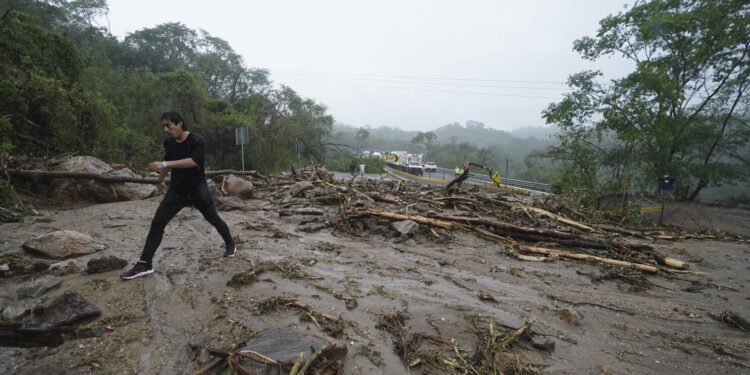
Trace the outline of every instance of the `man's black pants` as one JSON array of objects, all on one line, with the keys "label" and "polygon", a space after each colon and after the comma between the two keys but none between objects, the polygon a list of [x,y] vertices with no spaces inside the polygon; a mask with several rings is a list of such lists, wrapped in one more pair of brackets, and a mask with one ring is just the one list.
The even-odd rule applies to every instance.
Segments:
[{"label": "man's black pants", "polygon": [[215,208],[206,183],[203,183],[187,192],[179,192],[171,188],[169,189],[156,212],[152,222],[140,260],[149,264],[151,264],[154,255],[162,240],[165,227],[174,216],[183,208],[189,205],[192,205],[199,210],[207,221],[214,226],[222,237],[226,245],[234,245],[228,226],[219,216]]}]

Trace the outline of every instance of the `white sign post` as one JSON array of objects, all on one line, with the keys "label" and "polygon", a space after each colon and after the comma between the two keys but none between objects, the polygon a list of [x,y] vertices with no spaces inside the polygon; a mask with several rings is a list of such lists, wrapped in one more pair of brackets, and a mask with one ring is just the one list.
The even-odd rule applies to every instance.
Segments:
[{"label": "white sign post", "polygon": [[248,129],[244,127],[235,128],[235,139],[236,145],[240,145],[241,147],[242,171],[245,172],[244,161],[244,145],[249,143],[249,138]]}]

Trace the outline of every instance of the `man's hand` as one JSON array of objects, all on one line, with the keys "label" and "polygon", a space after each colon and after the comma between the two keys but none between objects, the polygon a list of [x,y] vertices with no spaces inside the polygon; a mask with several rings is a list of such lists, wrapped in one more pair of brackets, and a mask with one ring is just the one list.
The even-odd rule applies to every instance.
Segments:
[{"label": "man's hand", "polygon": [[150,163],[149,163],[147,167],[151,170],[156,171],[160,171],[163,169],[162,166],[162,162],[158,161],[154,161]]},{"label": "man's hand", "polygon": [[162,181],[160,182],[159,182],[157,186],[158,186],[159,191],[165,194],[166,194],[167,190],[166,182]]}]

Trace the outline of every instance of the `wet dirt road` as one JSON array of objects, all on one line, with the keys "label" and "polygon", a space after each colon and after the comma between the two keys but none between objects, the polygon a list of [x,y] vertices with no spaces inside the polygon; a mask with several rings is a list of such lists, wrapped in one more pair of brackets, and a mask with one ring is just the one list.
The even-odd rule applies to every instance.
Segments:
[{"label": "wet dirt road", "polygon": [[[524,262],[508,256],[500,245],[457,233],[437,231],[437,237],[423,230],[412,238],[396,237],[386,222],[370,220],[357,236],[332,227],[312,234],[300,231],[301,216],[280,217],[276,206],[269,199],[251,199],[243,210],[219,212],[241,242],[238,257],[225,260],[220,236],[195,210],[185,209],[169,225],[155,259],[156,274],[124,283],[115,271],[95,275],[75,274],[63,276],[62,287],[43,296],[47,300],[72,288],[102,309],[104,315],[94,323],[108,328],[102,337],[71,340],[56,348],[0,348],[0,373],[37,374],[73,373],[190,374],[211,360],[201,348],[228,348],[267,328],[295,326],[320,334],[315,322],[301,320],[297,312],[283,310],[257,315],[257,303],[271,297],[290,296],[324,313],[341,317],[351,323],[339,339],[348,345],[344,374],[385,374],[420,373],[419,366],[409,370],[393,350],[391,335],[376,328],[380,316],[404,311],[409,332],[423,332],[453,340],[463,348],[471,348],[479,342],[472,324],[486,327],[491,322],[510,327],[520,327],[527,319],[535,319],[531,330],[556,344],[552,353],[521,344],[519,352],[543,373],[563,374],[750,373],[750,335],[710,318],[726,309],[750,318],[750,246],[746,243],[696,241],[658,243],[664,253],[690,262],[693,270],[707,272],[707,276],[681,275],[646,276],[652,287],[645,289],[619,279],[609,280],[599,265],[570,261]],[[141,201],[104,204],[48,212],[47,218],[27,217],[22,223],[0,224],[1,252],[18,252],[23,241],[54,230],[69,229],[87,233],[110,247],[105,251],[79,260],[110,254],[136,261],[160,197]],[[265,272],[256,283],[236,288],[225,285],[229,279],[252,263],[287,261],[299,268],[301,279],[278,272]],[[16,300],[15,289],[28,278],[18,276],[0,280],[0,301],[30,307],[40,300]],[[356,300],[356,307],[349,309],[342,296]]]}]

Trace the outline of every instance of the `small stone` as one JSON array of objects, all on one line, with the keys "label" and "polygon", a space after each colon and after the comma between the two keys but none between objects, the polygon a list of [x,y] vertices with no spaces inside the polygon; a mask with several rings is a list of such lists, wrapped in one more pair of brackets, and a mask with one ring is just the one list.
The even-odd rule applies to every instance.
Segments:
[{"label": "small stone", "polygon": [[60,276],[66,275],[78,272],[79,268],[77,263],[75,259],[70,259],[61,262],[55,263],[49,266],[49,273],[53,275]]},{"label": "small stone", "polygon": [[579,326],[583,317],[579,313],[571,309],[563,308],[558,311],[558,314],[563,321],[570,325]]},{"label": "small stone", "polygon": [[554,351],[555,347],[555,342],[539,336],[538,335],[534,335],[531,340],[531,342],[532,346],[538,349],[549,352]]},{"label": "small stone", "polygon": [[408,234],[416,232],[419,226],[417,223],[411,220],[405,220],[403,221],[394,222],[392,225],[394,229],[403,235],[408,235]]},{"label": "small stone", "polygon": [[60,286],[61,282],[59,277],[52,275],[44,275],[19,288],[16,292],[19,299],[32,298],[36,298],[51,290]]}]

